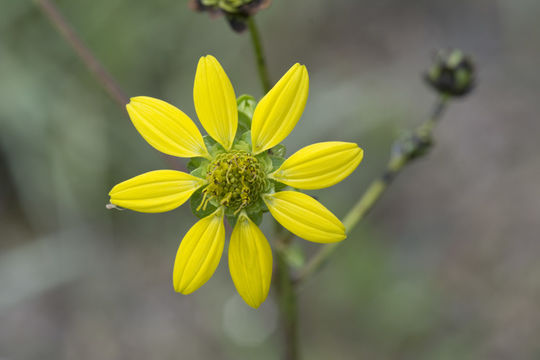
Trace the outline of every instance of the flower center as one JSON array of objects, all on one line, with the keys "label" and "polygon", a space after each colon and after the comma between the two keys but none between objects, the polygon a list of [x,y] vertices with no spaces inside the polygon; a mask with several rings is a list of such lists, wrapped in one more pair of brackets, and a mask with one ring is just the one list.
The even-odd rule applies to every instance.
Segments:
[{"label": "flower center", "polygon": [[206,175],[208,186],[203,190],[204,198],[203,202],[204,204],[212,198],[216,199],[220,204],[236,210],[235,213],[255,202],[263,191],[266,185],[266,176],[259,161],[252,155],[244,151],[231,151],[231,152],[219,154],[209,166]]}]

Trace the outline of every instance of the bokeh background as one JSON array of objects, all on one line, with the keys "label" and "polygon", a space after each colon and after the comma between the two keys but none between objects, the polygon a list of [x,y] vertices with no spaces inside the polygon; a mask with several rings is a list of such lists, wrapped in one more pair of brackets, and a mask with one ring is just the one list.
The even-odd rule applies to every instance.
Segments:
[{"label": "bokeh background", "polygon": [[[407,168],[368,217],[341,246],[325,269],[301,288],[299,298],[302,350],[305,359],[540,359],[540,159],[540,70],[540,2],[533,0],[378,0],[274,0],[273,6],[257,15],[274,82],[297,60],[307,65],[310,75],[310,97],[301,122],[285,142],[290,153],[314,141],[337,140],[358,142],[365,149],[365,159],[353,175],[337,186],[313,194],[341,217],[385,166],[392,140],[427,117],[436,96],[420,81],[436,49],[458,47],[475,56],[479,72],[478,88],[469,98],[453,102],[436,132],[436,146],[430,155]],[[275,302],[270,297],[258,312],[247,307],[236,294],[224,257],[214,277],[193,296],[175,295],[171,283],[172,266],[179,241],[195,219],[187,205],[166,214],[154,215],[105,210],[108,192],[115,183],[146,171],[170,167],[137,133],[124,110],[112,101],[31,0],[1,0],[0,23],[0,360],[39,359],[279,359],[281,351]],[[190,12],[184,0],[110,0],[76,1],[60,0],[55,2],[78,33],[130,96],[147,95],[169,100],[195,119],[191,92],[198,57],[210,53],[220,59],[238,93],[262,96],[248,36],[232,33],[224,20]],[[298,246],[309,256],[320,247],[297,239]],[[271,220],[267,216],[262,225],[270,239]]]}]

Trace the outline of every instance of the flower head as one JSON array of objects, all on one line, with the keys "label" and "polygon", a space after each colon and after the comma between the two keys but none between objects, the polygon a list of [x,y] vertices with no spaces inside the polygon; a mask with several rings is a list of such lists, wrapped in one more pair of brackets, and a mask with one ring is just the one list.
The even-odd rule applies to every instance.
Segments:
[{"label": "flower head", "polygon": [[296,63],[257,104],[252,97],[242,96],[237,100],[232,86],[224,70],[215,58],[209,55],[200,59],[196,73],[194,87],[194,102],[199,121],[209,135],[202,136],[194,122],[180,110],[164,101],[147,97],[133,97],[127,107],[131,120],[144,139],[161,152],[175,156],[192,158],[188,166],[190,173],[170,170],[151,171],[118,184],[110,192],[110,202],[117,206],[141,212],[162,212],[171,210],[181,205],[191,198],[192,209],[200,219],[185,235],[179,246],[173,270],[173,285],[177,292],[188,294],[198,289],[212,276],[219,263],[225,243],[224,217],[233,227],[228,252],[230,273],[238,292],[249,305],[256,308],[263,302],[268,294],[272,272],[272,253],[269,243],[257,225],[261,220],[263,213],[269,211],[281,225],[300,238],[319,243],[329,243],[343,240],[346,236],[343,224],[326,208],[312,197],[292,189],[319,189],[331,186],[347,177],[362,160],[363,152],[356,144],[344,142],[321,142],[304,147],[285,160],[283,146],[279,144],[294,128],[301,116],[308,97],[308,74],[305,66]]}]

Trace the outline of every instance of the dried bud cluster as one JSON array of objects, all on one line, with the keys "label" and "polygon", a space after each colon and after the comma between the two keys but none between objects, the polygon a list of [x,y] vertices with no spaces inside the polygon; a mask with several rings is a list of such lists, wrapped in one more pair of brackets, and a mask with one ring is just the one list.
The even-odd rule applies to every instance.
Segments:
[{"label": "dried bud cluster", "polygon": [[237,32],[243,32],[247,27],[246,22],[249,16],[253,16],[256,12],[269,6],[271,0],[190,0],[189,4],[193,10],[201,12],[209,12],[211,16],[224,15],[229,23],[232,29]]},{"label": "dried bud cluster", "polygon": [[435,62],[425,76],[426,81],[430,86],[443,95],[458,96],[463,96],[469,93],[473,88],[475,84],[475,68],[472,59],[459,50],[454,50],[450,52],[440,51],[436,56]]}]

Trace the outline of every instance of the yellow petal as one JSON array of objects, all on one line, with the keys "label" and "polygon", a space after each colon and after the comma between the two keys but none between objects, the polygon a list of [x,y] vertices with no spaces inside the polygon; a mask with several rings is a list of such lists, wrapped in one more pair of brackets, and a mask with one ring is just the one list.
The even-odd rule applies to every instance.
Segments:
[{"label": "yellow petal", "polygon": [[344,226],[337,217],[312,197],[302,193],[294,191],[282,191],[277,193],[264,195],[263,198],[271,213],[276,220],[284,227],[294,234],[304,239],[315,242],[322,243],[330,243],[340,241],[346,238]]},{"label": "yellow petal", "polygon": [[238,121],[238,115],[236,97],[231,83],[225,72],[218,61],[211,54],[205,57],[201,57],[199,61],[195,77],[194,88],[194,100],[196,112],[201,123],[210,136],[223,146],[228,151],[231,147],[236,133]]},{"label": "yellow petal", "polygon": [[308,97],[309,81],[308,73],[305,66],[296,63],[289,70],[278,82],[261,100],[258,104],[254,113],[252,122],[251,135],[253,147],[253,152],[257,154],[278,144],[292,131],[302,114]]},{"label": "yellow petal", "polygon": [[224,247],[225,233],[223,221],[223,209],[219,208],[216,212],[198,221],[187,233],[182,240],[177,253],[173,271],[173,283],[175,291],[185,294],[190,294],[199,288],[211,278],[219,263]]},{"label": "yellow petal", "polygon": [[111,203],[121,207],[141,212],[152,213],[169,211],[178,207],[188,200],[195,191],[206,183],[207,181],[179,171],[169,170],[158,170],[145,173],[120,183],[113,187],[109,194]]},{"label": "yellow petal", "polygon": [[358,147],[356,143],[338,142],[323,142],[310,145],[301,149],[288,158],[276,171],[269,175],[270,178],[299,189],[319,189],[331,186],[339,182],[352,173],[361,161],[363,157],[363,150]]},{"label": "yellow petal", "polygon": [[192,120],[180,110],[164,101],[150,97],[139,96],[130,99],[130,103],[125,106],[134,125],[139,132],[148,143],[161,152],[171,155],[181,157],[209,157],[207,150],[202,137],[198,129]]},{"label": "yellow petal", "polygon": [[229,246],[229,265],[231,276],[238,292],[247,304],[254,308],[258,308],[262,302],[266,299],[270,287],[272,271],[272,252],[267,240],[262,232],[255,223],[250,220],[248,216],[243,213],[239,217],[232,234]]}]

